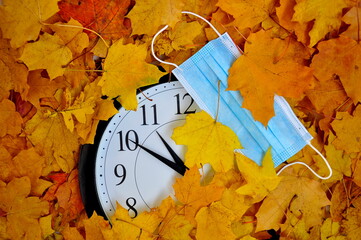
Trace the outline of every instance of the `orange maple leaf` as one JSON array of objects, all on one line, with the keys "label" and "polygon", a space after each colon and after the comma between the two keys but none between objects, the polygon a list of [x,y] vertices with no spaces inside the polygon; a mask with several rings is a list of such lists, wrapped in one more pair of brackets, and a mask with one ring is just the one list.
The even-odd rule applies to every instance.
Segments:
[{"label": "orange maple leaf", "polygon": [[312,69],[305,65],[305,60],[310,57],[310,54],[304,46],[290,37],[284,40],[272,38],[270,31],[260,31],[250,35],[245,45],[244,54],[238,58],[229,70],[229,90],[239,90],[244,99],[242,107],[249,109],[252,113],[255,119],[266,125],[268,121],[274,114],[273,106],[275,94],[286,97],[290,97],[298,99],[301,98],[306,90],[312,87],[313,81]]},{"label": "orange maple leaf", "polygon": [[220,199],[222,195],[224,188],[216,185],[214,182],[204,186],[201,185],[201,176],[198,168],[195,166],[186,172],[184,178],[177,178],[176,182],[173,186],[175,193],[176,198],[183,204],[184,210],[182,211],[187,219],[191,221],[195,216],[199,209],[208,205],[211,203]]},{"label": "orange maple leaf", "polygon": [[[72,18],[75,19],[81,23],[83,27],[93,30],[99,34],[105,39],[118,39],[130,34],[130,24],[126,21],[124,17],[128,10],[130,4],[130,0],[81,0],[77,1],[69,0],[63,0],[58,3],[60,9],[59,13],[61,17],[68,21]],[[91,38],[97,37],[92,33],[87,32]]]}]

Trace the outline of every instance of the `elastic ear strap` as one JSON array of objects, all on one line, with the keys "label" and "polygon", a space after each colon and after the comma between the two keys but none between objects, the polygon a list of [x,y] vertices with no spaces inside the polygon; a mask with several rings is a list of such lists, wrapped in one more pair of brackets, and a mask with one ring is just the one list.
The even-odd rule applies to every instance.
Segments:
[{"label": "elastic ear strap", "polygon": [[164,27],[155,34],[152,40],[151,45],[151,52],[154,58],[158,61],[164,64],[172,65],[173,66],[177,68],[180,67],[177,64],[169,62],[164,61],[158,58],[155,53],[154,48],[155,39],[166,29],[168,28],[168,25],[167,25]]},{"label": "elastic ear strap", "polygon": [[307,144],[324,160],[324,161],[326,165],[329,170],[329,175],[325,177],[323,177],[318,174],[309,166],[303,162],[294,162],[286,165],[280,169],[277,173],[278,176],[283,170],[284,170],[289,167],[293,165],[299,164],[304,166],[310,170],[314,175],[320,179],[325,180],[329,179],[332,176],[333,172],[333,171],[329,163],[325,157],[310,143]]},{"label": "elastic ear strap", "polygon": [[[161,60],[161,59],[157,57],[154,50],[154,46],[155,40],[164,30],[168,28],[168,25],[167,25],[164,27],[155,34],[152,40],[151,45],[151,52],[154,58],[158,61],[164,64],[171,65],[177,68],[179,68],[179,66],[177,64]],[[189,14],[197,17],[201,19],[207,23],[215,32],[220,38],[221,36],[221,35],[213,25],[207,20],[203,17],[195,13],[187,11],[182,11],[183,14]]]}]

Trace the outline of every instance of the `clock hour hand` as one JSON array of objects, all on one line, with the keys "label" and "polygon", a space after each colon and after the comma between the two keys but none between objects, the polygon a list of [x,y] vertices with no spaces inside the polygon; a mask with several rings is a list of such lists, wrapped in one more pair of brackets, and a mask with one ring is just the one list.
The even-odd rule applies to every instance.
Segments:
[{"label": "clock hour hand", "polygon": [[177,172],[183,176],[184,176],[186,169],[171,161],[155,152],[142,145],[136,143],[135,141],[131,140],[130,141],[132,142],[151,155],[162,162],[163,163]]},{"label": "clock hour hand", "polygon": [[186,166],[185,166],[183,161],[182,160],[174,151],[164,139],[158,132],[157,130],[156,132],[162,141],[163,143],[166,147],[168,151],[171,155],[176,164],[188,170],[190,169]]}]

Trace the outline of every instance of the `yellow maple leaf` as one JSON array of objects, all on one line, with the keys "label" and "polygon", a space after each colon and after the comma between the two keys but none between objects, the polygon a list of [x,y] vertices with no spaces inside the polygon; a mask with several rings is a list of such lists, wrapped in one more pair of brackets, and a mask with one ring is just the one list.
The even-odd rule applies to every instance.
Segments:
[{"label": "yellow maple leaf", "polygon": [[287,239],[296,240],[306,240],[313,239],[315,238],[311,238],[309,231],[309,230],[306,225],[304,219],[299,219],[299,217],[289,210],[287,210],[285,216],[286,214],[286,221],[285,223],[281,225],[281,231],[280,235],[285,238]]},{"label": "yellow maple leaf", "polygon": [[72,52],[65,44],[57,35],[52,35],[45,33],[40,36],[39,40],[35,42],[26,44],[22,55],[20,58],[27,66],[31,70],[42,69],[46,69],[49,75],[50,79],[53,79],[64,74],[65,69],[63,66],[67,64],[72,58]]},{"label": "yellow maple leaf", "polygon": [[55,232],[55,231],[52,227],[52,216],[50,213],[50,215],[42,217],[39,220],[39,224],[41,229],[42,235],[42,239],[45,239]]},{"label": "yellow maple leaf", "polygon": [[21,178],[16,178],[7,184],[0,182],[0,209],[6,213],[6,229],[7,233],[11,239],[41,239],[41,229],[38,222],[40,217],[46,215],[49,210],[49,206],[48,202],[40,200],[38,197],[29,197],[31,186],[29,177],[23,177]]},{"label": "yellow maple leaf", "polygon": [[350,240],[358,240],[361,235],[361,212],[360,208],[349,208],[345,215],[346,215],[344,220],[341,223],[341,225],[344,229],[344,233],[347,234],[347,239]]},{"label": "yellow maple leaf", "polygon": [[297,3],[295,0],[280,0],[280,6],[276,7],[276,12],[279,20],[279,24],[283,27],[287,29],[288,31],[293,32],[296,34],[298,40],[308,46],[310,39],[308,32],[312,23],[303,23],[292,21],[292,19],[294,12],[294,8]]},{"label": "yellow maple leaf", "polygon": [[323,212],[322,208],[330,204],[325,192],[323,191],[321,183],[312,179],[300,176],[284,176],[277,187],[277,188],[270,192],[264,200],[256,215],[257,219],[257,223],[256,232],[269,229],[273,229],[278,230],[283,222],[287,208],[292,204],[292,211],[296,216],[299,221],[301,217],[307,230],[311,227],[319,224],[322,222]]},{"label": "yellow maple leaf", "polygon": [[360,106],[355,109],[352,116],[346,112],[338,112],[335,120],[331,123],[332,127],[336,133],[337,138],[332,142],[337,149],[344,150],[348,153],[357,152],[361,152],[361,132],[354,129],[357,129],[361,126],[361,108]]},{"label": "yellow maple leaf", "polygon": [[205,186],[201,186],[201,176],[198,167],[195,166],[188,170],[185,174],[183,178],[177,178],[176,182],[173,186],[175,193],[176,198],[184,205],[182,212],[189,221],[193,220],[196,214],[201,207],[204,207],[215,201],[219,200],[221,198],[224,188],[216,185],[217,184],[213,182]]},{"label": "yellow maple leaf", "polygon": [[234,132],[229,128],[216,121],[209,115],[203,111],[195,114],[191,114],[187,116],[185,125],[179,127],[174,130],[172,137],[177,144],[187,145],[188,147],[185,158],[185,164],[191,166],[196,164],[199,168],[207,163],[211,164],[215,171],[223,172],[232,169],[234,166],[234,149],[238,149],[241,148],[238,138]]},{"label": "yellow maple leaf", "polygon": [[84,219],[83,221],[87,240],[103,240],[105,239],[103,233],[105,231],[110,229],[111,227],[110,223],[107,221],[102,217],[97,215],[95,211],[92,216],[88,219]]},{"label": "yellow maple leaf", "polygon": [[217,239],[218,240],[229,240],[236,239],[236,235],[233,232],[231,226],[232,222],[235,220],[236,216],[233,212],[225,207],[219,202],[215,202],[208,207],[204,207],[200,209],[196,216],[197,226],[196,239],[201,240]]},{"label": "yellow maple leaf", "polygon": [[28,76],[29,92],[27,96],[27,100],[38,109],[40,108],[40,99],[43,98],[48,98],[53,96],[57,89],[60,89],[66,86],[62,78],[57,78],[53,80],[48,79],[50,78],[45,78],[41,76],[41,74],[42,70],[35,70],[30,72],[29,72]]},{"label": "yellow maple leaf", "polygon": [[309,51],[300,43],[290,38],[283,40],[270,37],[270,31],[260,31],[249,36],[245,45],[244,54],[238,58],[229,70],[229,90],[239,90],[244,99],[242,106],[250,110],[255,119],[266,125],[268,121],[274,114],[273,106],[275,94],[286,97],[290,97],[298,99],[303,95],[305,90],[311,88],[314,80],[311,69],[305,65],[305,60],[310,57]]},{"label": "yellow maple leaf", "polygon": [[9,100],[5,99],[4,100],[0,102],[0,137],[3,137],[8,134],[14,136],[15,136],[21,132],[21,126],[23,122],[23,121],[20,115],[16,110],[15,108],[15,104]]},{"label": "yellow maple leaf", "polygon": [[313,46],[320,40],[329,32],[333,30],[338,30],[341,24],[342,9],[347,6],[344,0],[335,0],[331,2],[327,0],[303,0],[298,2],[294,9],[295,12],[293,16],[292,21],[296,21],[302,23],[314,21],[313,27],[309,33],[310,38],[310,42],[309,46]]},{"label": "yellow maple leaf", "polygon": [[268,150],[265,155],[262,162],[262,166],[258,166],[255,162],[245,156],[241,154],[237,154],[236,157],[238,168],[242,175],[245,179],[247,183],[236,190],[237,194],[245,195],[249,196],[253,198],[253,202],[259,202],[273,190],[277,187],[281,180],[281,177],[277,176],[274,166],[270,150]]},{"label": "yellow maple leaf", "polygon": [[[38,111],[34,117],[26,123],[24,131],[26,135],[31,142],[39,151],[43,152],[47,160],[46,163],[49,172],[54,171],[56,166],[60,167],[65,172],[70,172],[75,166],[74,153],[78,151],[79,144],[77,136],[68,130],[60,114],[55,113],[51,114]],[[57,162],[53,162],[54,159]]]},{"label": "yellow maple leaf", "polygon": [[181,21],[176,24],[174,29],[175,30],[170,32],[169,37],[170,38],[172,47],[176,50],[185,49],[189,49],[190,47],[186,45],[192,45],[193,43],[194,38],[201,34],[202,32],[202,25],[200,24],[196,21],[191,22],[187,22]]},{"label": "yellow maple leaf", "polygon": [[158,227],[153,233],[153,234],[161,239],[187,240],[191,240],[190,233],[194,226],[186,219],[186,217],[180,214],[180,210],[172,198],[168,197],[169,198],[164,199],[159,207],[156,212],[162,220]]},{"label": "yellow maple leaf", "polygon": [[326,81],[333,77],[336,73],[339,76],[342,83],[348,96],[352,99],[354,103],[361,102],[361,88],[357,86],[361,77],[360,67],[361,69],[361,44],[358,42],[347,37],[341,36],[338,38],[320,42],[317,46],[319,53],[313,57],[311,66],[314,70],[315,77],[321,81]]},{"label": "yellow maple leaf", "polygon": [[166,25],[173,27],[180,20],[182,15],[181,11],[182,11],[185,5],[182,0],[162,0],[158,1],[148,0],[144,0],[142,1],[138,1],[130,12],[127,16],[131,19],[132,25],[132,34],[139,34],[137,35],[146,34],[152,37],[158,30],[159,26]]},{"label": "yellow maple leaf", "polygon": [[129,44],[123,45],[122,41],[117,41],[110,47],[107,58],[104,63],[104,73],[99,83],[102,88],[103,94],[111,98],[118,97],[123,107],[129,110],[136,110],[137,108],[136,89],[140,87],[152,84],[157,83],[160,77],[164,74],[154,65],[146,63],[145,61],[147,54],[147,47],[145,44],[139,45]]},{"label": "yellow maple leaf", "polygon": [[236,19],[234,25],[240,29],[247,28],[251,28],[269,18],[272,13],[273,13],[276,1],[272,0],[267,0],[263,1],[257,0],[242,0],[238,1],[226,0],[219,0],[217,5],[225,11],[230,14]]},{"label": "yellow maple leaf", "polygon": [[132,218],[129,216],[129,212],[118,204],[117,203],[117,208],[115,214],[111,217],[112,229],[107,230],[103,231],[106,240],[117,239],[140,239],[144,240],[149,239],[153,239],[153,233],[160,223],[162,219],[158,215],[153,212],[143,212],[139,214],[136,218]]},{"label": "yellow maple leaf", "polygon": [[[326,157],[329,163],[332,168],[333,172],[332,176],[328,179],[323,180],[324,183],[334,183],[339,180],[343,180],[344,176],[351,177],[351,158],[341,150],[337,150],[333,144],[331,143],[335,140],[335,136],[331,133],[329,136],[328,141],[329,144],[324,146],[326,154]],[[316,164],[319,168],[318,172],[322,176],[326,176],[329,172],[329,170],[325,165],[320,156],[317,155]]]},{"label": "yellow maple leaf", "polygon": [[89,46],[89,39],[87,34],[83,32],[83,26],[77,21],[73,19],[69,19],[71,20],[64,24],[62,23],[56,23],[50,26],[51,28],[55,33],[55,35],[59,36],[70,50],[73,54],[74,58],[82,53],[83,49]]},{"label": "yellow maple leaf", "polygon": [[0,53],[1,57],[0,66],[0,75],[2,76],[0,79],[0,100],[3,98],[7,98],[10,90],[14,90],[20,93],[23,99],[26,99],[26,95],[29,89],[29,86],[26,81],[27,79],[27,69],[24,65],[17,62],[17,59],[20,55],[19,51],[11,48],[8,40],[2,39],[0,37]]},{"label": "yellow maple leaf", "polygon": [[73,104],[66,109],[60,112],[62,115],[64,119],[65,124],[70,131],[73,132],[74,128],[74,122],[75,118],[79,123],[85,123],[86,121],[86,115],[89,115],[94,113],[95,101],[94,97],[90,96],[86,99],[84,92],[81,92],[79,96],[74,100]]},{"label": "yellow maple leaf", "polygon": [[324,240],[328,239],[337,240],[344,240],[349,239],[345,237],[347,236],[342,236],[340,232],[340,223],[332,221],[332,219],[331,218],[327,218],[323,223],[320,230],[321,232],[321,239]]},{"label": "yellow maple leaf", "polygon": [[4,38],[9,38],[12,47],[17,48],[21,46],[28,41],[37,39],[41,28],[43,26],[43,22],[49,18],[53,15],[58,11],[57,0],[24,0],[20,1],[4,0],[2,5],[0,5],[0,27],[4,35]]}]

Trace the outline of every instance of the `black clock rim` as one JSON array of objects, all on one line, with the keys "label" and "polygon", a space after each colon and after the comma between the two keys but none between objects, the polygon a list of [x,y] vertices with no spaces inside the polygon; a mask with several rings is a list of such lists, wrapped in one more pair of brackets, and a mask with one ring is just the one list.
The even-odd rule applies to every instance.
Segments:
[{"label": "black clock rim", "polygon": [[[98,148],[101,138],[111,119],[111,118],[107,121],[99,121],[96,132],[95,138],[93,144],[85,144],[80,147],[80,153],[78,165],[78,175],[80,191],[82,200],[86,213],[89,218],[93,215],[94,211],[105,219],[108,219],[103,209],[99,200],[98,193],[96,188],[95,177],[96,179],[95,172],[96,156]],[[150,85],[145,87],[141,88],[137,93],[144,91],[147,89],[163,83],[177,81],[173,74],[167,74],[162,77],[157,84]],[[118,102],[114,100],[114,104],[117,109],[121,109],[121,106]]]}]

